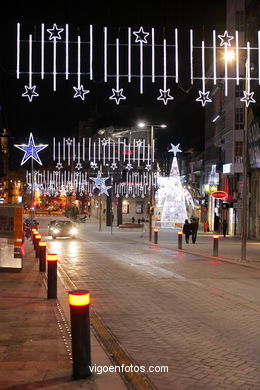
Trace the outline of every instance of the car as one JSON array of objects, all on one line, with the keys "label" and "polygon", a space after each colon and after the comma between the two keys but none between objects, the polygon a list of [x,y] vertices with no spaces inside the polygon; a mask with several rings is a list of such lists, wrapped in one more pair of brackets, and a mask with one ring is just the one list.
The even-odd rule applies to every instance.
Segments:
[{"label": "car", "polygon": [[52,232],[54,227],[57,222],[57,220],[52,220],[48,225],[48,235],[52,235]]},{"label": "car", "polygon": [[54,226],[51,234],[53,239],[55,239],[58,237],[68,237],[75,238],[77,233],[77,229],[74,224],[70,221],[64,220],[66,221],[58,221]]}]

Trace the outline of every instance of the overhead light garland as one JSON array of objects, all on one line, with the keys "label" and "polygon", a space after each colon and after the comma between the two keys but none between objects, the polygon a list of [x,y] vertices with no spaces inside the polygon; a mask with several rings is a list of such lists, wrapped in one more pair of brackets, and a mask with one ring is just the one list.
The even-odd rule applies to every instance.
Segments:
[{"label": "overhead light garland", "polygon": [[[84,101],[91,90],[84,87],[87,81],[95,82],[95,68],[103,67],[103,77],[105,85],[110,80],[115,80],[115,86],[108,98],[118,105],[128,98],[122,87],[122,79],[132,83],[133,79],[139,81],[139,93],[144,94],[144,80],[153,82],[163,80],[163,84],[156,99],[165,105],[174,100],[171,91],[173,85],[178,86],[180,70],[179,51],[183,50],[178,34],[178,29],[169,28],[168,38],[159,38],[158,29],[141,27],[133,32],[130,26],[127,30],[127,39],[112,38],[111,28],[103,27],[103,53],[100,53],[100,47],[93,26],[89,26],[87,34],[78,35],[76,40],[70,40],[69,25],[59,26],[54,23],[51,28],[46,28],[45,24],[41,24],[41,40],[33,40],[31,33],[27,39],[21,37],[21,24],[17,22],[17,64],[16,75],[19,80],[22,74],[28,75],[29,80],[22,95],[32,102],[39,94],[36,83],[36,78],[39,74],[42,80],[51,74],[53,81],[53,91],[56,91],[57,77],[65,76],[65,80],[77,77],[77,85],[73,86],[74,92],[73,97]],[[235,78],[237,86],[240,80],[246,81],[247,89],[242,100],[247,106],[251,103],[255,103],[253,96],[254,92],[250,92],[250,82],[254,81],[260,84],[260,62],[258,66],[258,76],[251,77],[250,56],[251,52],[257,53],[258,58],[260,58],[260,34],[258,30],[258,47],[251,47],[249,41],[246,48],[239,46],[239,35],[237,30],[234,36],[229,35],[227,30],[222,34],[217,35],[214,29],[212,33],[212,44],[206,44],[203,40],[200,45],[194,45],[194,31],[190,29],[188,38],[189,42],[189,53],[190,83],[192,87],[197,80],[202,81],[202,87],[198,92],[199,96],[195,99],[204,107],[208,103],[212,102],[212,98],[206,88],[206,81],[213,81],[213,85],[223,81],[224,83],[225,96],[228,96],[228,82],[234,80],[233,74],[229,76],[230,66],[227,59],[227,50],[233,45],[235,52]],[[212,57],[213,74],[206,74],[205,51]],[[248,70],[245,77],[241,77],[239,71],[241,67],[241,57],[245,57],[245,63]],[[194,62],[201,63],[201,73],[195,74]],[[224,54],[224,76],[218,62]],[[46,61],[46,53],[52,48],[52,61]],[[75,62],[72,54],[72,47],[77,46],[77,59]],[[20,54],[29,45],[28,58],[26,58]],[[96,52],[95,58],[102,58],[102,63],[97,64],[92,61]],[[39,61],[32,62],[36,55],[40,56]],[[61,69],[59,62],[65,65]],[[80,55],[84,50],[84,57]],[[48,40],[44,37],[48,34]],[[38,49],[40,43],[40,53]],[[246,52],[245,56],[240,56]]]}]

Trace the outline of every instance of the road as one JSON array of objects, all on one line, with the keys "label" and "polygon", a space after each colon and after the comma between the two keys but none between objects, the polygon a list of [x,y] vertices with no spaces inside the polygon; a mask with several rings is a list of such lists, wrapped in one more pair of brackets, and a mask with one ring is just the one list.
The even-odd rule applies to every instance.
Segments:
[{"label": "road", "polygon": [[[137,242],[126,232],[112,235],[107,232],[98,232],[98,226],[90,222],[80,226],[78,239],[46,239],[49,252],[59,253],[59,262],[77,288],[90,289],[92,300],[92,305],[104,324],[110,329],[124,349],[134,360],[137,365],[152,366],[162,365],[169,367],[169,373],[146,373],[150,380],[159,390],[237,390],[260,390],[260,291],[259,286],[260,270],[250,268],[159,247],[153,244],[147,245]],[[46,221],[41,219],[41,232],[45,232]]]}]

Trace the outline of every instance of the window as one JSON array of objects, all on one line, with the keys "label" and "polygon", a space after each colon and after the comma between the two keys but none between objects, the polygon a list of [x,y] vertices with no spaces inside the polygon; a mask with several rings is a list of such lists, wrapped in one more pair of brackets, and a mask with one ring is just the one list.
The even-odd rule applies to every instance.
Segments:
[{"label": "window", "polygon": [[122,214],[129,214],[129,206],[128,202],[124,201],[123,200],[122,209]]},{"label": "window", "polygon": [[143,214],[143,202],[136,202],[136,214]]},{"label": "window", "polygon": [[240,32],[243,32],[244,30],[244,12],[242,11],[236,11],[236,30]]},{"label": "window", "polygon": [[243,154],[243,142],[241,141],[236,141],[235,144],[235,157],[239,156],[240,158]]},{"label": "window", "polygon": [[236,108],[235,115],[235,129],[243,129],[244,127],[244,109],[243,107],[241,108]]}]

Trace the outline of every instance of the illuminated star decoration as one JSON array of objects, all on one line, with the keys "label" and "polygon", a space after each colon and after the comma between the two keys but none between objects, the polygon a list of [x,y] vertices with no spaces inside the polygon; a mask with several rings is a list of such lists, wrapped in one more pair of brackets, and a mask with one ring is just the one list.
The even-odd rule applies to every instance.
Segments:
[{"label": "illuminated star decoration", "polygon": [[79,162],[78,162],[75,167],[77,170],[83,169],[82,168],[82,164]]},{"label": "illuminated star decoration", "polygon": [[47,29],[47,30],[50,35],[49,40],[56,39],[54,38],[60,39],[61,39],[61,38],[60,34],[62,33],[64,29],[62,28],[58,28],[56,24],[54,22],[52,29]]},{"label": "illuminated star decoration", "polygon": [[253,98],[254,92],[250,92],[252,93],[245,91],[243,91],[244,95],[244,97],[239,100],[245,102],[246,106],[247,107],[248,107],[250,103],[254,103],[256,102]]},{"label": "illuminated star decoration", "polygon": [[128,163],[126,166],[127,169],[129,170],[133,169],[133,167],[131,163]]},{"label": "illuminated star decoration", "polygon": [[144,32],[143,27],[140,27],[139,31],[134,31],[133,34],[136,35],[135,43],[141,42],[144,43],[148,43],[146,37],[150,34],[146,32]]},{"label": "illuminated star decoration", "polygon": [[200,101],[201,102],[203,107],[204,107],[207,102],[212,102],[212,101],[209,97],[209,93],[210,93],[209,91],[205,92],[199,91],[199,95],[200,95],[196,100],[196,101]]},{"label": "illuminated star decoration", "polygon": [[91,91],[87,90],[84,90],[83,85],[80,85],[78,88],[74,86],[73,88],[75,91],[75,93],[73,97],[75,98],[79,97],[83,100],[85,100],[85,95],[89,93]]},{"label": "illuminated star decoration", "polygon": [[112,93],[114,94],[110,96],[109,99],[111,100],[115,100],[117,105],[118,104],[120,103],[120,100],[125,100],[126,98],[123,94],[123,88],[122,88],[118,90],[116,90],[112,88]]},{"label": "illuminated star decoration", "polygon": [[170,94],[170,89],[165,90],[159,89],[160,95],[157,99],[158,100],[162,100],[164,103],[165,106],[166,104],[167,106],[168,100],[173,100],[173,98]]},{"label": "illuminated star decoration", "polygon": [[175,146],[171,143],[171,149],[167,152],[172,152],[174,153],[174,157],[176,157],[177,152],[182,152],[179,148],[180,143]]},{"label": "illuminated star decoration", "polygon": [[40,95],[35,91],[36,87],[35,85],[31,87],[27,86],[24,86],[26,91],[21,95],[24,97],[28,97],[29,101],[32,102],[33,97],[37,97]]},{"label": "illuminated star decoration", "polygon": [[60,170],[62,167],[63,169],[63,167],[62,163],[58,162],[56,165],[56,168]]},{"label": "illuminated star decoration", "polygon": [[108,144],[108,140],[104,138],[101,140],[101,142],[102,146],[106,146]]},{"label": "illuminated star decoration", "polygon": [[98,168],[98,166],[96,162],[91,162],[90,164],[91,166],[94,170]]},{"label": "illuminated star decoration", "polygon": [[113,186],[107,186],[105,185],[105,181],[109,179],[109,177],[105,177],[103,178],[99,176],[95,178],[91,177],[90,178],[95,184],[94,183],[93,189],[98,188],[100,191],[100,196],[103,193],[107,195],[107,196],[109,195],[107,191],[107,190],[111,188]]},{"label": "illuminated star decoration", "polygon": [[72,143],[73,142],[71,138],[70,138],[66,139],[67,146],[68,144],[70,146]]},{"label": "illuminated star decoration", "polygon": [[112,163],[111,166],[111,167],[113,170],[117,169],[117,164],[116,163]]},{"label": "illuminated star decoration", "polygon": [[230,41],[235,38],[233,36],[229,36],[227,30],[224,33],[224,35],[218,35],[218,38],[221,40],[220,45],[220,46],[224,46],[231,47],[231,43]]},{"label": "illuminated star decoration", "polygon": [[36,146],[34,140],[32,133],[30,133],[28,145],[23,145],[25,144],[19,145],[13,145],[16,147],[24,152],[25,152],[21,164],[22,166],[27,160],[31,158],[33,159],[41,165],[42,165],[42,163],[38,155],[39,152],[48,146],[48,144],[43,145],[43,144]]},{"label": "illuminated star decoration", "polygon": [[143,141],[139,139],[139,140],[136,141],[136,143],[137,147],[141,147],[143,142]]},{"label": "illuminated star decoration", "polygon": [[151,169],[151,165],[150,164],[146,164],[145,170],[150,171]]}]

